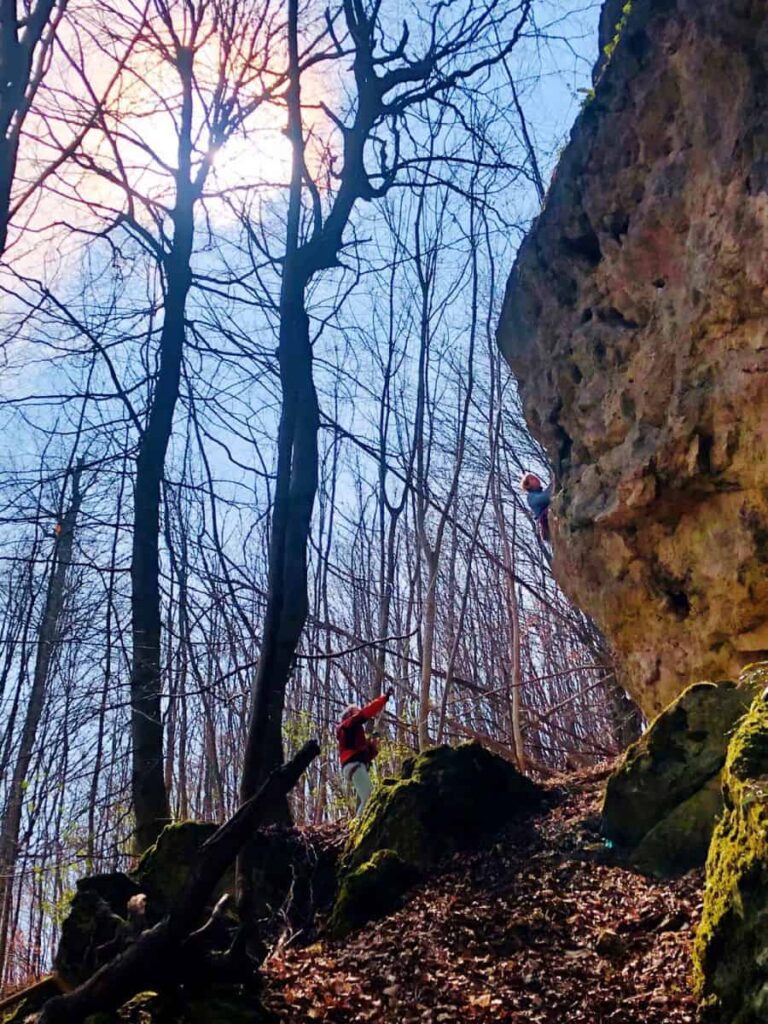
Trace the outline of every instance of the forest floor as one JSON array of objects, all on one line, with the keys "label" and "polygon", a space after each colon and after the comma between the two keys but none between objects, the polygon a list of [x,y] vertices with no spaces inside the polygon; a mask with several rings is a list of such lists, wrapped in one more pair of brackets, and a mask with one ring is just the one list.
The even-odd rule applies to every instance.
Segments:
[{"label": "forest floor", "polygon": [[305,948],[288,945],[273,954],[265,966],[265,1003],[287,1024],[373,1022],[377,1024],[458,1024],[462,1022],[536,1024],[681,1024],[697,1019],[691,992],[690,950],[700,908],[702,872],[693,872],[674,882],[656,882],[605,862],[611,856],[597,834],[597,814],[606,771],[591,771],[556,781],[562,796],[542,815],[503,831],[489,848],[453,857],[431,880],[413,891],[400,911],[339,942],[321,941]]}]

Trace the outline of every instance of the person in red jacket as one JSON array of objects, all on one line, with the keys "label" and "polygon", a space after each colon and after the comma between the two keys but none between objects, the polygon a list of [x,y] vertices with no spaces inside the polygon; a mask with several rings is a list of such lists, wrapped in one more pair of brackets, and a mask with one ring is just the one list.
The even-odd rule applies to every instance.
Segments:
[{"label": "person in red jacket", "polygon": [[372,792],[372,785],[368,768],[378,752],[378,748],[375,735],[369,738],[365,733],[364,723],[376,717],[383,708],[392,694],[390,689],[387,693],[375,699],[362,708],[352,704],[346,709],[336,730],[343,777],[354,786],[357,797],[356,815],[361,814]]}]

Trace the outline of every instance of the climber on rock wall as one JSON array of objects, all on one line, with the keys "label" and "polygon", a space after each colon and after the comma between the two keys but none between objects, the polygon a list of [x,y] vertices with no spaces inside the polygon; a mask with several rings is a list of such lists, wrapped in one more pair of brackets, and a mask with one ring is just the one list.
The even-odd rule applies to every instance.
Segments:
[{"label": "climber on rock wall", "polygon": [[354,787],[357,797],[356,815],[361,814],[371,794],[372,786],[368,768],[378,753],[375,733],[370,738],[366,735],[364,723],[375,718],[383,708],[392,694],[391,689],[362,708],[352,704],[346,709],[336,730],[343,776],[347,782],[351,782]]},{"label": "climber on rock wall", "polygon": [[525,492],[528,504],[533,514],[542,540],[546,543],[550,544],[550,536],[548,514],[552,496],[552,486],[551,482],[545,489],[540,478],[535,473],[525,472],[521,479],[521,489]]}]

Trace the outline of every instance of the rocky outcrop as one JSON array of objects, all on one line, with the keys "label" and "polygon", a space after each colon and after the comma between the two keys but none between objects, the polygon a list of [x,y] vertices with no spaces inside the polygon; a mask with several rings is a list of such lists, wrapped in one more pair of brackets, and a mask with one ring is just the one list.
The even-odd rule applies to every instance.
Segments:
[{"label": "rocky outcrop", "polygon": [[[742,720],[730,745],[723,775],[725,810],[715,831],[707,861],[704,907],[694,951],[697,989],[702,1001],[703,1020],[718,1024],[762,1024],[768,1017],[768,828],[768,700],[764,697],[755,700],[749,712]],[[763,671],[763,682],[768,682],[768,671]]]},{"label": "rocky outcrop", "polygon": [[[214,824],[186,821],[168,825],[131,871],[80,878],[62,932],[55,962],[56,976],[67,990],[87,980],[96,970],[136,942],[143,931],[161,922],[181,896],[204,843],[218,830]],[[205,928],[205,942],[195,950],[188,944],[181,962],[194,966],[175,977],[178,964],[161,963],[159,976],[148,979],[148,988],[163,982],[161,994],[150,991],[138,995],[115,1013],[99,1015],[99,1024],[218,1024],[251,1024],[268,1018],[259,999],[259,981],[254,964],[247,957],[242,961],[228,954],[238,930],[239,920],[232,901]],[[324,841],[293,828],[262,828],[251,841],[256,890],[252,911],[259,923],[260,940],[274,939],[273,930],[286,925],[307,939],[312,938],[318,902],[329,905],[335,894],[338,845],[330,836]],[[34,1007],[57,992],[56,987],[20,998],[6,1024],[20,1024]],[[235,892],[234,870],[228,870],[211,895],[209,910],[225,892]],[[248,954],[257,952],[252,941]]]},{"label": "rocky outcrop", "polygon": [[474,845],[515,818],[542,807],[544,792],[506,761],[474,741],[454,747],[437,747],[405,762],[401,778],[384,780],[374,793],[361,820],[355,826],[341,862],[338,896],[329,921],[329,933],[337,937],[395,908],[402,894],[447,854]]},{"label": "rocky outcrop", "polygon": [[498,339],[517,377],[529,426],[547,448],[556,471],[557,493],[553,506],[556,574],[566,592],[595,618],[623,658],[626,686],[651,718],[695,679],[726,679],[768,650],[768,184],[768,8],[763,0],[636,0],[620,9],[614,1],[605,6],[602,41],[609,46],[593,98],[588,98],[556,173],[544,210],[523,245],[510,279]]},{"label": "rocky outcrop", "polygon": [[628,749],[621,763],[608,780],[602,811],[603,831],[630,865],[648,874],[664,878],[704,864],[715,823],[723,807],[720,775],[734,729],[749,707],[757,689],[762,689],[765,670],[757,669],[740,680],[740,685],[701,683],[692,685],[657,718],[642,737]]}]

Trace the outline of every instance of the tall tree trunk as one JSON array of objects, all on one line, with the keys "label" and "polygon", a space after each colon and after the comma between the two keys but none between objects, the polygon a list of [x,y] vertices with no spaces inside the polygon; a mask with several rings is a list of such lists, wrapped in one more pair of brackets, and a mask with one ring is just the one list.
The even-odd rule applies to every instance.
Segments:
[{"label": "tall tree trunk", "polygon": [[522,678],[519,610],[515,579],[514,547],[516,538],[516,506],[513,506],[512,538],[509,537],[502,501],[499,478],[497,473],[493,490],[495,516],[501,539],[503,563],[505,570],[505,586],[507,613],[507,623],[509,642],[509,718],[517,766],[521,771],[525,771],[525,760],[522,724]]},{"label": "tall tree trunk", "polygon": [[429,732],[429,715],[431,707],[431,688],[437,606],[437,579],[439,563],[439,551],[428,547],[425,542],[425,559],[428,571],[427,586],[422,614],[422,643],[419,700],[418,731],[419,751],[425,751],[431,744]]},{"label": "tall tree trunk", "polygon": [[[278,459],[270,541],[267,602],[259,665],[253,691],[241,784],[241,800],[248,800],[282,761],[282,721],[286,689],[296,650],[309,609],[307,586],[307,546],[318,479],[318,449],[319,409],[313,377],[312,354],[305,291],[314,268],[299,245],[304,157],[298,32],[299,0],[288,0],[289,85],[287,90],[288,134],[292,148],[291,180],[286,225],[286,247],[279,306],[279,359],[282,400],[278,437]],[[286,821],[289,817],[286,798],[275,810],[274,818]],[[241,872],[241,896],[245,897],[245,872]]]},{"label": "tall tree trunk", "polygon": [[[68,570],[72,560],[75,526],[81,503],[80,482],[83,462],[79,460],[72,474],[72,489],[69,507],[59,524],[61,528],[56,539],[42,620],[39,629],[32,685],[0,830],[0,908],[4,909],[4,920],[9,920],[10,896],[13,886],[24,797],[36,734],[44,708],[52,660],[59,637],[61,613],[63,608]],[[7,933],[4,927],[0,940],[0,966],[5,963]]]},{"label": "tall tree trunk", "polygon": [[[271,534],[268,590],[264,632],[250,715],[240,797],[248,800],[282,759],[282,722],[285,694],[294,656],[308,612],[307,577],[307,547],[318,476],[318,403],[312,375],[312,356],[309,332],[309,321],[304,305],[304,282],[287,260],[280,305],[280,366],[283,397],[278,440],[278,465]],[[275,815],[287,820],[287,803]]]},{"label": "tall tree trunk", "polygon": [[179,392],[185,332],[185,306],[191,283],[191,261],[194,227],[194,203],[199,190],[191,180],[192,128],[192,50],[179,50],[178,67],[184,91],[179,138],[179,166],[173,219],[174,229],[173,242],[164,262],[166,289],[163,325],[160,338],[160,364],[147,424],[139,442],[135,486],[131,582],[133,655],[130,684],[132,715],[132,792],[136,825],[135,845],[139,853],[151,845],[170,818],[169,800],[164,781],[163,730],[161,715],[161,622],[159,576],[160,501],[165,462]]}]

